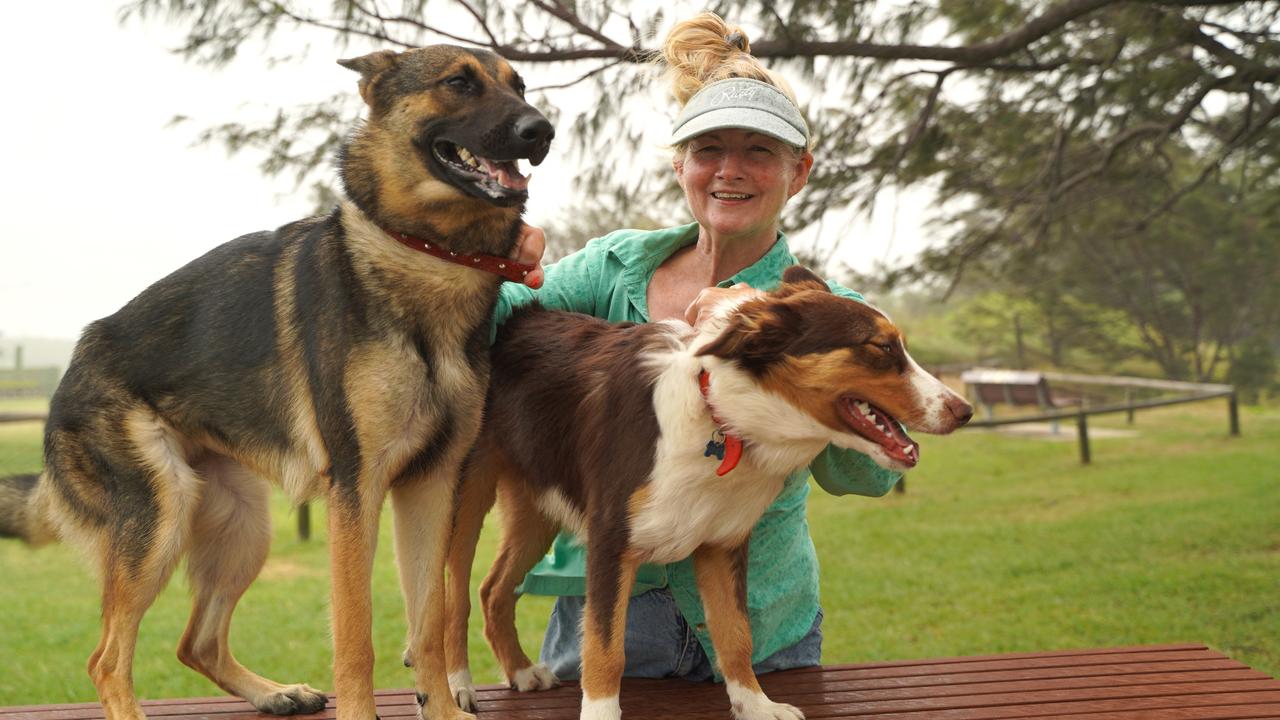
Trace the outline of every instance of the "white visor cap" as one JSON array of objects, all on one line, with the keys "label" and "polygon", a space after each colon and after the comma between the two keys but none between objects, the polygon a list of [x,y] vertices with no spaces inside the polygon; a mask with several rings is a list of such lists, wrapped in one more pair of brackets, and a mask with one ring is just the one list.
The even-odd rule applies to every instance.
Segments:
[{"label": "white visor cap", "polygon": [[732,78],[712,83],[704,87],[689,100],[675,120],[670,145],[677,145],[703,133],[721,129],[743,129],[761,133],[798,148],[807,148],[809,136],[808,126],[794,103],[777,87],[757,80],[745,78]]}]

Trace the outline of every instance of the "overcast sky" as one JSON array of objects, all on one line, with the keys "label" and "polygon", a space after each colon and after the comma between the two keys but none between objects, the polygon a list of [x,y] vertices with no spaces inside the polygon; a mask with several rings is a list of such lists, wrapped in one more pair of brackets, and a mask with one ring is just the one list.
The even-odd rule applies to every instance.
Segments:
[{"label": "overcast sky", "polygon": [[[158,22],[118,24],[118,2],[95,0],[70,3],[13,3],[0,30],[0,54],[7,79],[0,131],[6,145],[0,192],[0,335],[75,338],[88,322],[111,313],[152,282],[217,245],[245,233],[275,227],[308,214],[312,208],[305,188],[295,190],[290,178],[263,179],[251,154],[228,158],[220,147],[193,145],[198,129],[210,124],[259,117],[279,106],[322,99],[355,88],[355,76],[332,62],[362,50],[312,46],[304,62],[271,66],[252,52],[225,70],[207,70],[187,63],[168,51],[180,41],[180,32]],[[919,208],[898,207],[893,201],[883,203],[874,224],[855,229],[862,239],[849,259],[857,269],[869,270],[873,261],[911,253],[919,246]],[[552,158],[534,170],[528,219],[536,225],[556,215],[569,195],[570,170],[559,162],[553,146]],[[655,140],[637,153],[659,154],[670,108],[655,108]],[[558,82],[537,66],[521,68],[531,87]],[[673,9],[669,16],[680,17],[701,9],[693,3]],[[171,128],[170,119],[179,113],[194,120]]]}]

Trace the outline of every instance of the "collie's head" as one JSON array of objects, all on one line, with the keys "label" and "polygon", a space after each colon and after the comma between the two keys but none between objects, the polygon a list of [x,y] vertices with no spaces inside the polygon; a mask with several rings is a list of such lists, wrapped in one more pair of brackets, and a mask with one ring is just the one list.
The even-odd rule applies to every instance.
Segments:
[{"label": "collie's head", "polygon": [[874,306],[834,294],[823,280],[799,265],[788,269],[778,290],[744,301],[728,302],[717,308],[711,320],[703,324],[695,352],[713,376],[713,403],[722,420],[747,441],[766,444],[772,441],[824,441],[865,453],[883,467],[898,470],[913,468],[919,460],[919,447],[903,429],[935,434],[951,433],[970,419],[973,408],[960,396],[925,371],[910,357],[902,332]]}]

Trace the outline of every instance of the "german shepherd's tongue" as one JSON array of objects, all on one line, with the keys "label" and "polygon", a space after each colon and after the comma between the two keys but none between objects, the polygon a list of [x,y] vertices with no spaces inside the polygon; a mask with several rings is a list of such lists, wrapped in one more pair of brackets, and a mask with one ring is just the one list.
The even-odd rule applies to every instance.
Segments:
[{"label": "german shepherd's tongue", "polygon": [[905,433],[895,418],[882,409],[851,395],[844,395],[836,402],[840,416],[854,433],[881,446],[889,456],[911,467],[915,466],[919,459],[919,445]]},{"label": "german shepherd's tongue", "polygon": [[527,189],[529,182],[528,178],[520,173],[518,167],[518,161],[494,161],[477,156],[483,168],[490,178],[495,180],[504,187],[515,190],[523,190]]}]

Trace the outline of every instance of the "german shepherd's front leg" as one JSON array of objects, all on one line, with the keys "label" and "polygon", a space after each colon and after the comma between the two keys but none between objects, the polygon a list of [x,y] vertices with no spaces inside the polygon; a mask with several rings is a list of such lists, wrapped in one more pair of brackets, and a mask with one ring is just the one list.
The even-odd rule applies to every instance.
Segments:
[{"label": "german shepherd's front leg", "polygon": [[737,720],[804,720],[803,712],[793,706],[771,701],[762,691],[752,667],[752,638],[746,603],[747,541],[731,549],[708,545],[698,547],[693,556],[697,584],[706,611],[708,628],[730,700],[733,714]]},{"label": "german shepherd's front leg", "polygon": [[457,470],[453,463],[442,463],[448,470],[439,469],[411,478],[403,478],[392,489],[397,562],[405,597],[406,609],[410,616],[410,632],[405,657],[411,659],[419,703],[429,720],[473,720],[474,716],[459,709],[454,700],[446,675],[444,562],[449,548]]},{"label": "german shepherd's front leg", "polygon": [[334,687],[337,698],[337,720],[374,720],[376,713],[372,682],[373,668],[371,581],[373,559],[376,548],[379,515],[382,503],[382,490],[372,491],[371,483],[357,484],[355,488],[343,482],[334,482],[328,494],[328,524],[331,561],[334,650]]},{"label": "german shepherd's front leg", "polygon": [[[624,644],[627,609],[631,589],[640,563],[632,556],[624,552],[621,557],[608,552],[608,548],[591,545],[588,550],[587,595],[582,637],[582,670],[581,685],[583,692],[580,720],[616,720],[621,717],[619,690],[625,666]],[[600,533],[590,532],[592,538],[598,537]]]}]

